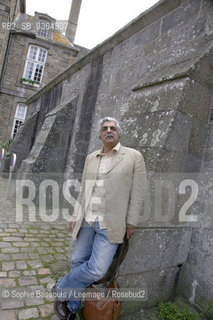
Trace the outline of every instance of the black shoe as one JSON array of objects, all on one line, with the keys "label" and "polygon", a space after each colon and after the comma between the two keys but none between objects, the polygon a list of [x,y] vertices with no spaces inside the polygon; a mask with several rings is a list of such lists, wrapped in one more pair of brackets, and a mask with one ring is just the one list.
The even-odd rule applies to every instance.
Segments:
[{"label": "black shoe", "polygon": [[[69,315],[70,315],[70,311],[67,306],[67,302],[65,301],[56,300],[54,303],[54,310],[57,316],[62,320],[67,320]],[[74,317],[73,319],[75,319]]]},{"label": "black shoe", "polygon": [[73,314],[71,311],[70,314],[68,316],[67,320],[75,320],[76,318],[76,314]]}]

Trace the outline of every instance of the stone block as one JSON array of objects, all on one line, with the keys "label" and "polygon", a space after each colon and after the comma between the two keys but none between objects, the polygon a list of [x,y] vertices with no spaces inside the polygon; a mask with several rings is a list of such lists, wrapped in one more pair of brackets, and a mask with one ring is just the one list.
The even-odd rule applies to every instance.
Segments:
[{"label": "stone block", "polygon": [[39,308],[41,315],[42,318],[47,317],[54,313],[53,304],[45,304],[44,306],[40,306]]},{"label": "stone block", "polygon": [[22,286],[28,286],[38,284],[37,279],[34,277],[25,277],[27,278],[18,279],[19,285]]},{"label": "stone block", "polygon": [[[180,153],[187,153],[188,150],[189,140],[193,124],[193,120],[188,116],[178,111],[175,114],[173,123],[165,145],[166,150],[171,150]],[[181,141],[181,143],[177,143],[177,141]]]},{"label": "stone block", "polygon": [[[132,114],[139,114],[149,112],[168,111],[173,110],[177,110],[183,94],[183,90],[187,80],[181,79],[169,82],[159,83],[150,87],[146,87],[140,90],[135,91],[126,103],[126,100],[124,103],[125,108],[129,107],[128,108]],[[145,82],[144,85],[145,87]]]},{"label": "stone block", "polygon": [[126,316],[141,309],[141,308],[145,308],[150,307],[154,305],[159,301],[166,301],[172,298],[174,290],[176,283],[175,284],[176,278],[179,272],[179,268],[174,267],[172,268],[160,269],[151,271],[134,274],[124,275],[120,275],[118,279],[119,284],[121,288],[136,289],[138,290],[145,289],[148,297],[147,301],[125,301],[122,306],[122,316]]},{"label": "stone block", "polygon": [[130,117],[130,114],[125,113],[125,117],[123,117],[123,126],[124,128],[122,134],[122,141],[124,145],[129,146],[133,146],[141,148],[150,147],[161,148],[165,145],[172,123],[173,123],[174,113],[173,111],[167,112],[158,112],[139,115],[134,115]]},{"label": "stone block", "polygon": [[190,154],[199,159],[202,159],[205,145],[205,141],[207,140],[207,134],[208,132],[206,127],[202,122],[198,121],[194,121],[192,126],[189,138],[188,149],[189,154]]},{"label": "stone block", "polygon": [[13,279],[6,279],[2,278],[1,280],[0,278],[0,287],[3,288],[12,288],[16,287],[16,281]]},{"label": "stone block", "polygon": [[7,310],[13,309],[17,309],[23,307],[24,307],[24,302],[19,299],[9,299],[7,300],[2,302],[2,310],[9,309]]},{"label": "stone block", "polygon": [[[211,104],[211,100],[212,96],[211,90],[208,86],[193,79],[189,79],[183,95],[179,105],[179,110],[190,115],[203,122],[208,123]],[[201,66],[198,64],[197,69],[198,67],[200,71]]]},{"label": "stone block", "polygon": [[[160,29],[160,20],[157,20],[146,28],[141,30],[131,37],[130,42],[130,46],[131,50],[134,50],[135,47],[143,46],[147,43],[151,42],[153,40],[158,37]],[[121,53],[122,55],[122,50],[118,55],[119,57]],[[130,50],[129,47],[128,49]]]},{"label": "stone block", "polygon": [[36,259],[34,260],[39,259],[39,254],[37,253],[29,253],[30,260],[31,259]]},{"label": "stone block", "polygon": [[50,263],[54,261],[55,259],[53,255],[44,255],[40,256],[41,260],[46,263]]},{"label": "stone block", "polygon": [[36,269],[43,267],[43,263],[41,261],[37,260],[30,260],[32,261],[28,261],[28,265],[29,264],[31,268]]},{"label": "stone block", "polygon": [[2,248],[6,248],[11,247],[11,244],[7,242],[1,242],[0,245],[1,250]]},{"label": "stone block", "polygon": [[28,308],[30,309],[25,309],[20,311],[19,314],[19,319],[21,320],[34,319],[39,317],[39,313],[37,308]]},{"label": "stone block", "polygon": [[47,283],[52,282],[53,279],[50,277],[43,277],[45,278],[40,278],[39,280],[41,284],[43,284]]},{"label": "stone block", "polygon": [[19,271],[10,271],[8,275],[9,275],[10,278],[19,278],[21,274],[21,272]]},{"label": "stone block", "polygon": [[164,229],[159,229],[147,229],[137,230],[135,235],[131,240],[129,250],[125,259],[121,266],[120,271],[122,276],[129,273],[135,273],[147,272],[158,269],[161,270],[166,268],[170,268],[175,267],[181,264],[185,263],[190,248],[191,234],[190,230],[176,228]]},{"label": "stone block", "polygon": [[[3,249],[2,248],[2,253],[18,253],[19,251],[19,249],[17,248],[9,247],[8,249],[8,247]],[[11,244],[9,243],[8,243],[10,247]]]},{"label": "stone block", "polygon": [[202,161],[191,154],[185,154],[182,159],[182,163],[181,168],[180,170],[184,172],[199,172],[201,168],[201,165]]},{"label": "stone block", "polygon": [[3,241],[13,242],[17,242],[22,241],[22,238],[20,237],[3,237]]},{"label": "stone block", "polygon": [[28,260],[29,256],[28,258],[28,254],[22,253],[17,254],[19,253],[15,254],[12,254],[12,259],[15,260]]},{"label": "stone block", "polygon": [[32,276],[36,275],[36,271],[34,270],[31,270],[27,271],[23,271],[23,274],[25,277]]},{"label": "stone block", "polygon": [[48,268],[42,268],[37,270],[38,274],[38,275],[42,275],[51,274],[51,270]]},{"label": "stone block", "polygon": [[150,172],[181,172],[182,166],[182,161],[183,155],[179,153],[168,150],[166,150],[163,148],[143,148],[136,146],[135,145],[135,149],[139,150],[143,155],[145,159],[146,167],[147,171]]},{"label": "stone block", "polygon": [[0,311],[0,319],[3,320],[16,320],[16,316],[14,311]]},{"label": "stone block", "polygon": [[29,245],[29,243],[27,242],[14,242],[13,245],[15,247],[28,247]]},{"label": "stone block", "polygon": [[14,270],[15,266],[14,262],[3,262],[2,265],[2,270],[5,271]]},{"label": "stone block", "polygon": [[6,278],[7,276],[7,272],[2,272],[1,270],[0,274],[0,278]]},{"label": "stone block", "polygon": [[182,5],[169,13],[165,16],[162,20],[161,32],[163,33],[167,32],[171,29],[176,28],[182,25],[196,14],[199,10],[200,5],[199,1],[195,3],[190,1],[187,1]]},{"label": "stone block", "polygon": [[44,304],[44,300],[40,298],[36,297],[37,298],[27,298],[26,301],[26,306],[34,306]]},{"label": "stone block", "polygon": [[192,237],[191,246],[187,262],[184,267],[181,273],[180,280],[178,286],[178,292],[184,296],[188,298],[191,303],[195,303],[205,309],[209,301],[213,300],[213,287],[212,289],[213,275],[212,270],[213,256],[212,252],[213,246],[213,231],[206,229],[200,230],[193,230]]},{"label": "stone block", "polygon": [[27,248],[21,248],[20,251],[24,253],[32,253],[33,249],[34,248],[29,247]]}]

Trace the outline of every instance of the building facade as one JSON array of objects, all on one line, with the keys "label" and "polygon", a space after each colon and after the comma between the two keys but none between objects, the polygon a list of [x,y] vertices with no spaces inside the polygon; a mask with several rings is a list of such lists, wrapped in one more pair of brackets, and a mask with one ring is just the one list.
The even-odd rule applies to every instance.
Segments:
[{"label": "building facade", "polygon": [[64,34],[67,28],[68,22],[58,22],[54,19],[46,14],[35,12],[35,16],[31,16],[25,13],[25,1],[21,0],[12,0],[10,1],[0,1],[1,33],[0,31],[1,47],[1,53],[0,68],[1,72],[0,93],[0,141],[7,141],[14,138],[20,125],[25,121],[27,110],[26,100],[47,84],[51,80],[61,73],[81,55],[85,52],[85,49],[74,45]]}]

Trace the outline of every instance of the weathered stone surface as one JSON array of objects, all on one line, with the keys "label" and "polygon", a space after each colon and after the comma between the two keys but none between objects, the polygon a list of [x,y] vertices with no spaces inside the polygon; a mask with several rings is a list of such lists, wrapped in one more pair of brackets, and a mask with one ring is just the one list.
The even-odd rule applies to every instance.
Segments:
[{"label": "weathered stone surface", "polygon": [[0,278],[4,278],[7,277],[7,272],[0,272]]},{"label": "weathered stone surface", "polygon": [[24,320],[38,318],[39,316],[38,309],[36,308],[28,308],[30,309],[25,309],[19,312],[19,318],[20,320]]},{"label": "weathered stone surface", "polygon": [[51,274],[51,272],[49,268],[42,268],[37,270],[38,274],[38,275],[42,275]]},{"label": "weathered stone surface", "polygon": [[31,260],[33,261],[28,261],[28,263],[32,268],[37,269],[42,267],[43,265],[41,261],[37,260]]},{"label": "weathered stone surface", "polygon": [[31,270],[27,271],[23,271],[23,274],[25,277],[32,276],[36,275],[36,271],[34,270]]},{"label": "weathered stone surface", "polygon": [[[188,79],[188,81],[186,89],[184,90],[182,98],[180,102],[179,109],[183,112],[188,114],[205,123],[207,123],[207,122],[209,118],[209,107],[211,104],[211,90],[208,86],[193,79]],[[202,77],[201,80],[202,82]]]},{"label": "weathered stone surface", "polygon": [[11,244],[7,242],[1,242],[0,244],[0,248],[6,248],[11,247]]},{"label": "weathered stone surface", "polygon": [[14,270],[15,265],[14,262],[3,262],[2,265],[2,270],[5,271]]},{"label": "weathered stone surface", "polygon": [[189,299],[190,302],[195,303],[199,305],[204,308],[206,308],[207,304],[212,298],[213,290],[212,285],[213,275],[212,271],[213,255],[213,230],[208,230],[203,229],[199,230],[194,230],[192,234],[192,238],[191,247],[188,258],[187,263],[185,264],[181,273],[180,281],[178,285],[178,292],[179,292]]},{"label": "weathered stone surface", "polygon": [[20,287],[21,286],[27,286],[34,285],[38,283],[36,278],[34,277],[25,277],[27,278],[18,279]]},{"label": "weathered stone surface", "polygon": [[26,306],[32,306],[44,304],[44,300],[40,298],[36,297],[37,298],[27,298],[26,301]]},{"label": "weathered stone surface", "polygon": [[15,278],[18,277],[16,278],[20,277],[21,273],[20,271],[11,271],[8,273],[9,277],[14,278]]},{"label": "weathered stone surface", "polygon": [[53,306],[53,304],[45,304],[44,306],[40,306],[39,309],[42,317],[47,317],[54,313]]},{"label": "weathered stone surface", "polygon": [[14,260],[25,260],[23,259],[27,260],[28,258],[28,254],[22,253],[20,254],[12,254],[13,261]]},{"label": "weathered stone surface", "polygon": [[14,311],[0,311],[0,318],[3,320],[16,320],[16,316]]},{"label": "weathered stone surface", "polygon": [[192,17],[192,13],[196,15],[199,10],[200,6],[200,2],[193,3],[189,1],[187,1],[174,11],[170,13],[164,18],[163,17],[163,22],[161,30],[164,34],[164,32],[168,32],[168,30],[173,29],[173,28],[184,24],[184,20],[185,21]]},{"label": "weathered stone surface", "polygon": [[16,268],[19,270],[27,269],[27,265],[25,261],[17,261],[16,264]]},{"label": "weathered stone surface", "polygon": [[0,280],[0,287],[5,288],[3,287],[8,288],[12,287],[11,288],[16,286],[16,283],[14,279],[2,278]]},{"label": "weathered stone surface", "polygon": [[9,309],[16,309],[20,308],[24,306],[24,302],[19,299],[20,300],[12,299],[11,300],[9,299],[7,300],[2,302],[2,310]]},{"label": "weathered stone surface", "polygon": [[133,313],[133,312],[142,309],[140,308],[151,306],[155,304],[159,301],[159,295],[161,301],[165,301],[171,298],[174,292],[175,286],[175,279],[180,271],[178,267],[177,268],[173,267],[174,268],[168,268],[156,270],[152,270],[151,272],[134,274],[133,275],[119,276],[118,280],[119,284],[122,288],[127,288],[131,289],[131,288],[140,290],[143,289],[146,291],[147,297],[144,302],[140,300],[136,301],[125,301],[122,306],[122,314],[127,315]]},{"label": "weathered stone surface", "polygon": [[145,272],[149,272],[149,270],[156,269],[160,269],[171,268],[186,262],[188,253],[190,247],[191,235],[191,231],[189,230],[174,228],[168,229],[152,229],[138,230],[136,234],[133,238],[130,243],[130,248],[120,270],[122,276],[129,273],[134,274]]}]

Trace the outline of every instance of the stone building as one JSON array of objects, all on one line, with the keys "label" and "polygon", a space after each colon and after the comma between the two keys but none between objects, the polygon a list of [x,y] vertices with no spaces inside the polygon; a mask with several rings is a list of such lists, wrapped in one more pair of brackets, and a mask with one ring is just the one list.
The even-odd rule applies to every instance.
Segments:
[{"label": "stone building", "polygon": [[[12,0],[8,1],[0,1],[1,31],[0,30],[1,44],[1,53],[0,68],[1,72],[0,95],[0,106],[1,110],[0,119],[0,141],[6,141],[15,136],[20,124],[24,122],[26,114],[27,108],[25,101],[74,62],[77,58],[87,50],[79,47],[73,44],[80,7],[81,1],[78,1],[76,6],[76,1],[73,1],[69,21],[62,21],[58,22],[46,14],[35,12],[35,16],[30,16],[25,13],[25,0]],[[62,35],[66,31],[66,35]]]},{"label": "stone building", "polygon": [[[82,171],[86,155],[100,147],[97,131],[97,122],[104,116],[115,116],[123,127],[121,143],[140,150],[144,155],[149,176],[150,186],[137,232],[131,241],[131,247],[121,269],[120,282],[122,287],[147,287],[148,301],[127,301],[123,306],[124,315],[180,294],[201,309],[205,309],[208,302],[213,299],[213,249],[212,193],[213,145],[212,96],[213,78],[213,0],[161,0],[154,6],[72,65],[64,72],[56,77],[44,88],[28,99],[29,110],[26,122],[14,141],[11,151],[16,153],[18,158],[19,178],[29,179],[37,185],[45,178],[51,178],[58,173],[63,180],[76,178]],[[70,208],[69,202],[63,204]]]}]

